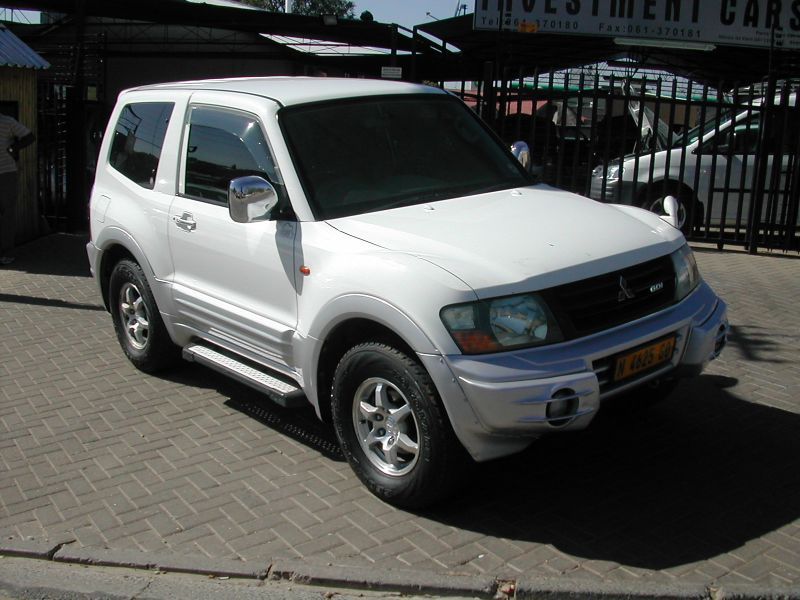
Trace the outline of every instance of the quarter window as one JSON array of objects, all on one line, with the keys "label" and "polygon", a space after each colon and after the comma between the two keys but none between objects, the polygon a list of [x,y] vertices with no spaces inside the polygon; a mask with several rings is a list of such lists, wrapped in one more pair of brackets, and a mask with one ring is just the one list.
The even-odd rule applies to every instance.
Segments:
[{"label": "quarter window", "polygon": [[194,106],[191,110],[185,160],[185,195],[196,198],[226,203],[230,180],[249,175],[261,176],[274,184],[280,183],[279,177],[257,118],[253,115],[217,108]]},{"label": "quarter window", "polygon": [[161,152],[168,125],[175,103],[165,103],[149,102],[128,104],[122,109],[114,131],[109,160],[111,166],[132,181],[147,189],[153,189],[155,182]]}]

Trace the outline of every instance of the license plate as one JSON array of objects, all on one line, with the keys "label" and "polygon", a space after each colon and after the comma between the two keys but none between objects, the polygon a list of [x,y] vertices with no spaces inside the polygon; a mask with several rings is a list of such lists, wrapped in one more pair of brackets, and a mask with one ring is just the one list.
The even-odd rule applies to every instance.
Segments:
[{"label": "license plate", "polygon": [[675,337],[673,336],[659,341],[629,353],[618,358],[616,364],[614,380],[619,381],[630,377],[636,374],[668,361],[672,358],[675,346]]}]

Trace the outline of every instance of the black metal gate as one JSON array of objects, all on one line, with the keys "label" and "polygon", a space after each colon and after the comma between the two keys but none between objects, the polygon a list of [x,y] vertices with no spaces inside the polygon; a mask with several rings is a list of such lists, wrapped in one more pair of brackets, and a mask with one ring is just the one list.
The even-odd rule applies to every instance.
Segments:
[{"label": "black metal gate", "polygon": [[800,195],[800,108],[797,102],[798,80],[766,80],[760,84],[734,87],[730,92],[664,73],[640,74],[621,65],[589,67],[575,71],[512,77],[507,72],[500,82],[480,81],[472,92],[462,83],[460,95],[488,121],[505,142],[526,141],[530,147],[535,171],[544,182],[600,200],[641,206],[663,214],[665,197],[672,196],[679,201],[679,217],[685,234],[692,240],[745,246],[752,251],[760,248],[800,251],[800,221],[797,214]]},{"label": "black metal gate", "polygon": [[85,231],[88,225],[88,202],[100,140],[106,123],[107,111],[104,104],[105,66],[105,41],[103,36],[85,36],[78,45],[36,45],[36,50],[51,63],[51,68],[40,76],[38,94],[39,120],[39,180],[40,212],[52,229],[59,231]]}]

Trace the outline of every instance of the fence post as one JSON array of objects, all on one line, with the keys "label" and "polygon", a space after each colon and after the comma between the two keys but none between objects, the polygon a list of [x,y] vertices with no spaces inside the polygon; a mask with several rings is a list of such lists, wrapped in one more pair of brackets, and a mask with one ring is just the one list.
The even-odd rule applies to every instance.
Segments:
[{"label": "fence post", "polygon": [[494,125],[495,109],[494,71],[494,62],[485,60],[483,70],[483,103],[481,116],[489,125]]},{"label": "fence post", "polygon": [[761,108],[761,124],[759,133],[756,164],[756,174],[753,191],[754,195],[751,202],[748,224],[748,234],[747,251],[751,254],[756,254],[758,247],[758,235],[760,227],[760,221],[766,184],[766,180],[770,153],[769,142],[771,135],[771,117],[773,110],[776,87],[776,77],[772,72],[768,78],[766,97],[763,100]]}]

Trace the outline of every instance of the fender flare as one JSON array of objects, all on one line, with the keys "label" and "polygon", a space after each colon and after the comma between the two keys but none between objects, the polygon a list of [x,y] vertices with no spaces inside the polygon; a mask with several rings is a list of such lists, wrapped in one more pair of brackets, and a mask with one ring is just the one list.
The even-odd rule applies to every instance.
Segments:
[{"label": "fender flare", "polygon": [[95,265],[98,282],[102,289],[103,283],[101,279],[103,275],[101,267],[109,248],[115,245],[119,245],[129,252],[141,267],[147,279],[160,310],[164,313],[164,308],[170,304],[170,298],[164,290],[164,281],[158,279],[146,254],[136,240],[124,229],[114,226],[104,228],[94,243],[100,252],[99,257],[99,264]]},{"label": "fender flare", "polygon": [[313,319],[305,332],[297,331],[295,356],[303,374],[303,387],[309,400],[318,412],[320,411],[317,384],[317,376],[322,348],[332,331],[345,322],[352,319],[363,319],[370,320],[389,329],[399,337],[416,353],[441,355],[441,350],[437,345],[425,332],[421,326],[402,310],[388,301],[368,294],[352,293],[339,296],[331,300],[313,315]]}]

